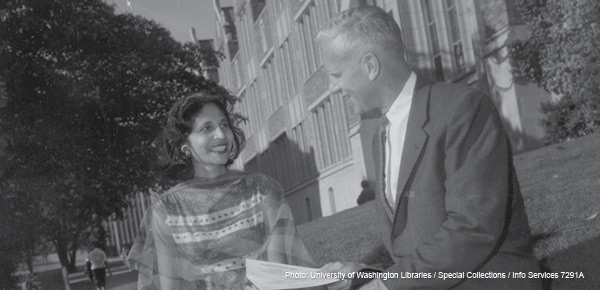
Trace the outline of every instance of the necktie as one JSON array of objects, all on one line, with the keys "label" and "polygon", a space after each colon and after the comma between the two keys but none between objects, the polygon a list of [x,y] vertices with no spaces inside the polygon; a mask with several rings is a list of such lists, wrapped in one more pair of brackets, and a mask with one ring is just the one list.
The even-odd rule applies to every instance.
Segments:
[{"label": "necktie", "polygon": [[388,160],[390,152],[388,152],[388,133],[389,121],[384,114],[381,119],[381,126],[382,130],[381,133],[380,151],[381,153],[380,164],[382,180],[381,188],[388,204],[392,209],[395,202],[393,198],[392,191],[390,184],[390,180],[391,176],[388,176],[390,171],[389,164]]}]

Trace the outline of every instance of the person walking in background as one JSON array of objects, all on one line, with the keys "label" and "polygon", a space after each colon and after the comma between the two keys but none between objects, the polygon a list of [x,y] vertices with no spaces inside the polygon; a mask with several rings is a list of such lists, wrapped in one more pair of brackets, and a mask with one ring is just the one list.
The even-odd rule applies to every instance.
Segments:
[{"label": "person walking in background", "polygon": [[362,190],[357,200],[357,205],[361,205],[371,200],[375,199],[375,191],[369,187],[369,182],[365,180],[364,179],[361,183]]},{"label": "person walking in background", "polygon": [[94,275],[91,266],[91,262],[89,259],[89,253],[88,256],[85,261],[85,265],[86,269],[84,273],[84,274],[88,275],[88,277],[93,284],[94,282]]},{"label": "person walking in background", "polygon": [[88,253],[88,257],[90,264],[91,271],[93,272],[94,281],[96,285],[96,290],[105,290],[106,282],[106,271],[107,269],[112,277],[112,273],[108,265],[106,253],[101,249],[102,244],[97,241],[93,243],[94,249]]},{"label": "person walking in background", "polygon": [[129,251],[129,247],[127,246],[123,246],[121,250],[121,254],[120,256],[124,264],[127,268],[130,268],[130,266],[127,260],[127,258]]},{"label": "person walking in background", "polygon": [[229,166],[238,157],[245,143],[244,133],[237,125],[239,119],[233,112],[234,97],[224,90],[199,92],[179,99],[170,109],[160,148],[163,153],[166,172],[169,176],[185,180],[159,196],[145,214],[139,232],[129,253],[128,260],[130,265],[139,272],[137,289],[252,289],[253,285],[246,278],[244,261],[248,258],[301,266],[315,266],[304,244],[298,237],[291,211],[284,196],[283,188],[276,180],[262,173],[230,170]]},{"label": "person walking in background", "polygon": [[48,263],[49,262],[48,258],[52,249],[48,242],[44,241],[43,240],[40,244],[39,252],[42,257],[44,263]]},{"label": "person walking in background", "polygon": [[[374,137],[373,156],[376,166],[376,208],[383,239],[376,248],[366,254],[362,263],[350,262],[331,263],[321,269],[325,272],[350,272],[359,271],[375,263],[380,263],[378,270],[396,275],[407,273],[418,274],[412,277],[397,279],[374,279],[363,285],[361,289],[541,289],[540,279],[512,279],[501,276],[511,271],[526,272],[539,272],[539,266],[533,255],[532,237],[510,150],[508,139],[499,115],[491,99],[478,89],[449,83],[432,83],[413,72],[406,62],[400,29],[392,16],[379,7],[364,6],[343,11],[319,32],[317,40],[322,50],[324,70],[329,77],[330,91],[341,91],[354,99],[361,113],[381,112],[381,123]],[[446,279],[435,277],[434,273],[470,273],[484,274],[484,278],[455,275]],[[346,289],[353,286],[351,279],[335,284],[331,289]]]}]

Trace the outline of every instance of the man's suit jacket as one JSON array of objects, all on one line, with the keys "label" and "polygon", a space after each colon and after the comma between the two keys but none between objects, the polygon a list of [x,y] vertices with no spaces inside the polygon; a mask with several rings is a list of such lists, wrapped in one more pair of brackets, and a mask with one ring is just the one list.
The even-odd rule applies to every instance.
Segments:
[{"label": "man's suit jacket", "polygon": [[[430,84],[425,78],[418,76],[410,112],[402,158],[395,204],[393,208],[388,204],[382,190],[383,159],[381,134],[385,128],[380,127],[374,139],[373,153],[376,166],[376,205],[380,213],[383,238],[385,249],[374,250],[363,262],[378,261],[380,255],[390,255],[394,262],[386,271],[403,274],[410,273],[429,273],[438,277],[440,273],[457,273],[466,276],[468,272],[495,273],[508,275],[512,272],[539,272],[538,264],[532,254],[532,243],[531,234],[511,155],[508,139],[499,116],[490,98],[474,88],[444,83]],[[469,279],[465,277],[452,279],[388,279],[383,281],[388,289],[540,289],[540,281],[533,279]]]}]

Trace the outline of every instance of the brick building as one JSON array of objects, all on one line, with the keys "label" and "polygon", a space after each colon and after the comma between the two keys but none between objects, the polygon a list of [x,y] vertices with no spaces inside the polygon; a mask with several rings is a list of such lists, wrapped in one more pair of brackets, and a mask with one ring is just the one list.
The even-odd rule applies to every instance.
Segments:
[{"label": "brick building", "polygon": [[348,96],[328,93],[328,78],[322,70],[321,53],[315,42],[316,33],[332,16],[344,9],[359,5],[377,5],[392,14],[401,28],[406,49],[406,59],[415,70],[435,80],[477,86],[490,94],[500,112],[514,148],[517,152],[539,147],[543,132],[538,123],[540,102],[552,98],[549,94],[533,85],[515,82],[511,76],[506,45],[515,39],[525,37],[525,29],[514,8],[513,0],[335,0],[292,0],[288,1],[234,0],[231,7],[220,7],[220,1],[214,0],[216,9],[221,12],[217,25],[217,38],[214,46],[226,56],[219,69],[219,82],[240,99],[237,110],[250,119],[243,127],[248,137],[247,145],[235,164],[240,168],[264,172],[274,177],[283,184],[297,222],[302,223],[355,206],[362,179],[374,182],[374,165],[371,156],[372,137],[377,121],[367,116],[358,116]]}]

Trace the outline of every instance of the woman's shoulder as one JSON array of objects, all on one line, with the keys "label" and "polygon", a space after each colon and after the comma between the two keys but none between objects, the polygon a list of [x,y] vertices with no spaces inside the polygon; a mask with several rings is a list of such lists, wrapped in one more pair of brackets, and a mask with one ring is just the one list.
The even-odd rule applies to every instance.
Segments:
[{"label": "woman's shoulder", "polygon": [[156,201],[167,202],[173,199],[177,194],[190,188],[190,186],[187,181],[185,181],[177,184],[159,195],[159,197]]},{"label": "woman's shoulder", "polygon": [[180,197],[181,193],[186,191],[191,188],[189,184],[185,181],[179,183],[167,190],[157,195],[152,204],[152,208],[155,210],[165,210],[165,206],[168,206],[172,204],[177,203],[177,201]]},{"label": "woman's shoulder", "polygon": [[255,181],[257,185],[264,186],[281,187],[280,183],[274,178],[266,174],[261,172],[251,171],[244,171],[245,177],[246,178]]}]

